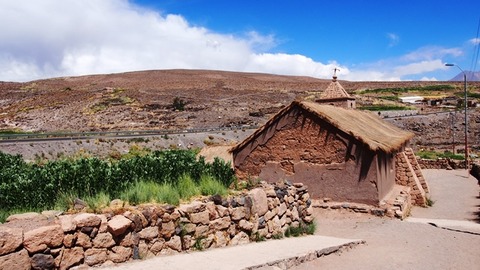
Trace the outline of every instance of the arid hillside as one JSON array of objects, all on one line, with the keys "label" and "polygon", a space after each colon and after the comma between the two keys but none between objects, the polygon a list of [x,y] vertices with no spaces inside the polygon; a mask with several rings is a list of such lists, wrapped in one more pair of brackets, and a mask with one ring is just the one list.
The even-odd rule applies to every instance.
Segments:
[{"label": "arid hillside", "polygon": [[[157,70],[112,74],[55,78],[24,83],[0,82],[0,130],[31,131],[37,132],[76,131],[178,129],[251,126],[263,124],[275,113],[295,99],[313,97],[323,91],[331,81],[308,77],[272,75],[268,74],[197,70]],[[441,144],[448,144],[449,139],[444,127],[437,125],[449,125],[448,118],[437,121],[426,121],[422,118],[405,121],[393,121],[400,126],[415,132],[425,141],[432,144],[431,138],[442,141]],[[461,91],[463,86],[462,82],[358,82],[340,81],[344,88],[352,94],[365,89],[417,87],[448,84]],[[358,105],[375,103],[377,97],[373,95],[356,95]],[[457,117],[457,135],[460,142],[462,121],[460,113]],[[480,93],[480,82],[469,84],[471,91]],[[471,109],[473,126],[480,120],[475,109]],[[472,140],[478,132],[478,127],[472,126],[471,133]]]}]

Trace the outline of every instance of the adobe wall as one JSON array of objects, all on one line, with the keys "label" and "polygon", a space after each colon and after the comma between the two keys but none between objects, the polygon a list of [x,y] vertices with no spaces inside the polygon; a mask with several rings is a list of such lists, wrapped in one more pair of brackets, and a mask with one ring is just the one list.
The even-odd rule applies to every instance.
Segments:
[{"label": "adobe wall", "polygon": [[211,200],[197,201],[177,207],[156,205],[145,205],[127,208],[117,204],[104,214],[83,213],[72,215],[48,215],[38,214],[26,219],[25,215],[15,215],[8,218],[6,224],[0,224],[0,269],[68,269],[76,266],[88,268],[90,266],[109,266],[131,260],[203,249],[238,245],[260,240],[264,238],[269,239],[285,232],[289,226],[296,227],[313,222],[311,202],[306,186],[302,184],[271,185],[263,182],[260,187],[228,199],[223,199],[213,196]]},{"label": "adobe wall", "polygon": [[[251,177],[256,177],[269,182],[275,182],[281,179],[288,179],[294,182],[302,182],[309,186],[310,192],[313,198],[331,197],[335,200],[342,201],[352,201],[377,204],[379,199],[376,184],[376,162],[374,157],[370,162],[370,166],[363,179],[359,178],[364,152],[353,141],[349,141],[347,137],[327,123],[321,120],[316,121],[310,116],[293,111],[290,115],[283,118],[280,123],[265,132],[262,138],[257,139],[255,149],[248,154],[239,153],[243,160],[237,158],[235,164],[235,170],[238,177],[244,179]],[[322,123],[321,127],[316,123]]]}]

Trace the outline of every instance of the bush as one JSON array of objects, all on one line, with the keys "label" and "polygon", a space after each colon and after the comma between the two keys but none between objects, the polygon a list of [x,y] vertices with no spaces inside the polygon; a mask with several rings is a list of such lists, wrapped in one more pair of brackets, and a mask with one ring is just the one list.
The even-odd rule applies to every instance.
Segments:
[{"label": "bush", "polygon": [[[196,159],[196,152],[188,150],[168,150],[164,151],[156,151],[136,156],[123,157],[118,160],[103,160],[92,157],[83,157],[76,159],[66,159],[46,162],[42,164],[26,163],[21,156],[14,156],[0,152],[0,209],[6,210],[28,208],[50,209],[53,207],[68,208],[70,196],[81,198],[94,197],[101,192],[110,197],[127,196],[132,203],[147,201],[143,196],[151,191],[154,183],[159,185],[168,184],[172,187],[179,187],[183,197],[190,193],[195,194],[191,183],[184,179],[184,183],[179,184],[179,180],[188,175],[194,183],[198,183],[203,175],[212,177],[218,180],[224,188],[230,186],[235,179],[230,164],[218,159],[211,164],[206,164],[204,158]],[[146,187],[134,184],[147,181],[151,182]],[[170,201],[177,201],[173,197]]]},{"label": "bush", "polygon": [[202,195],[226,195],[227,193],[227,188],[220,182],[210,176],[202,176],[200,182],[200,190]]}]

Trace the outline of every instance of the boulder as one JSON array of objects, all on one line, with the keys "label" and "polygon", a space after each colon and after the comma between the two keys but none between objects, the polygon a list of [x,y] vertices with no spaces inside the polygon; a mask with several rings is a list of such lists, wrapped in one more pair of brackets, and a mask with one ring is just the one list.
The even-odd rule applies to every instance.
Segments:
[{"label": "boulder", "polygon": [[3,256],[0,256],[0,269],[8,269],[23,270],[27,270],[31,269],[31,264],[29,255],[26,249],[25,249],[20,250],[20,251]]},{"label": "boulder", "polygon": [[26,220],[33,219],[47,220],[47,217],[35,212],[27,212],[29,213],[25,213],[10,215],[6,220],[7,223],[10,222]]},{"label": "boulder", "polygon": [[205,210],[205,211],[195,213],[191,213],[189,216],[190,221],[195,224],[202,224],[206,225],[210,222],[209,217],[210,216],[209,211]]},{"label": "boulder", "polygon": [[46,269],[53,269],[55,265],[53,256],[48,254],[36,254],[32,256],[31,261],[31,265],[33,269],[37,269],[41,270]]},{"label": "boulder", "polygon": [[23,240],[23,230],[19,228],[13,228],[3,227],[4,226],[0,227],[0,256],[6,254],[13,252],[22,244]]},{"label": "boulder", "polygon": [[249,197],[250,197],[252,201],[252,205],[251,212],[253,214],[257,214],[260,216],[264,215],[268,210],[267,197],[267,196],[264,190],[260,188],[255,188],[249,192]]},{"label": "boulder", "polygon": [[124,234],[131,225],[132,221],[122,215],[116,215],[109,221],[108,222],[108,230],[112,235],[117,236]]},{"label": "boulder", "polygon": [[157,227],[147,227],[140,231],[138,234],[140,238],[141,239],[145,239],[149,241],[152,241],[153,239],[158,237],[159,232]]},{"label": "boulder", "polygon": [[72,215],[63,215],[58,217],[60,224],[64,232],[70,232],[75,230],[77,225],[76,224]]},{"label": "boulder", "polygon": [[76,248],[69,249],[65,249],[63,253],[62,259],[60,265],[60,269],[69,269],[70,267],[80,263],[83,260],[84,256],[84,252],[82,247],[74,247]]},{"label": "boulder", "polygon": [[229,244],[233,246],[238,245],[246,244],[250,242],[249,237],[245,232],[240,232],[234,236]]},{"label": "boulder", "polygon": [[90,236],[86,234],[81,232],[78,232],[74,235],[76,235],[76,246],[79,246],[84,248],[88,248],[92,247],[92,242]]},{"label": "boulder", "polygon": [[99,233],[93,240],[93,246],[96,248],[107,248],[111,247],[115,245],[115,241],[113,239],[112,235],[109,233]]},{"label": "boulder", "polygon": [[87,265],[91,266],[104,263],[107,259],[107,249],[101,248],[93,248],[85,251],[84,257],[84,261]]},{"label": "boulder", "polygon": [[62,244],[64,235],[63,231],[60,225],[55,225],[51,226],[45,226],[26,232],[24,236],[23,244],[29,253],[34,253],[45,250],[47,248],[52,248],[60,246]]},{"label": "boulder", "polygon": [[175,235],[176,236],[171,237],[171,239],[167,242],[164,244],[168,247],[179,252],[182,251],[182,247],[181,238],[179,236]]},{"label": "boulder", "polygon": [[121,246],[115,246],[106,254],[108,255],[108,259],[116,263],[121,263],[127,261],[133,254],[133,250],[130,248],[125,247]]},{"label": "boulder", "polygon": [[101,218],[95,214],[87,213],[83,213],[76,215],[73,219],[73,220],[78,228],[85,227],[95,227],[99,226],[101,222]]}]

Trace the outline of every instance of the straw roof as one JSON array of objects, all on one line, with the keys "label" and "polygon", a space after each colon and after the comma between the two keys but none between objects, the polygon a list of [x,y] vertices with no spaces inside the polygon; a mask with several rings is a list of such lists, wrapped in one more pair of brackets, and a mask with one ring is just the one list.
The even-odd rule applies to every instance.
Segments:
[{"label": "straw roof", "polygon": [[332,81],[322,94],[320,95],[320,99],[329,99],[348,98],[352,98],[336,79],[335,76]]},{"label": "straw roof", "polygon": [[233,164],[233,158],[231,152],[229,151],[232,147],[232,145],[219,145],[215,146],[209,146],[202,148],[198,155],[198,156],[202,156],[204,157],[206,162],[208,163],[212,163],[216,157],[223,159],[226,162],[230,162],[232,166]]},{"label": "straw roof", "polygon": [[295,108],[311,113],[368,146],[373,151],[381,150],[387,153],[391,153],[399,149],[409,140],[414,136],[414,134],[400,129],[387,122],[382,120],[372,113],[355,110],[350,110],[329,105],[325,105],[308,101],[294,101],[287,107],[283,109],[269,120],[265,125],[260,128],[242,142],[231,149],[230,151],[233,152],[242,148],[249,143],[249,141],[255,138],[276,121],[285,115],[290,111]]}]

